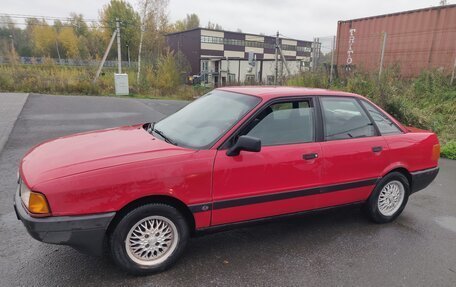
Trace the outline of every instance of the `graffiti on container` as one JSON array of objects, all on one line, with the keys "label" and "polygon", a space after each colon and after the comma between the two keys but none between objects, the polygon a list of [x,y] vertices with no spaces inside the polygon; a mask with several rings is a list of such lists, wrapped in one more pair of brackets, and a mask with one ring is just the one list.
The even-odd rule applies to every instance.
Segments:
[{"label": "graffiti on container", "polygon": [[356,29],[353,29],[353,28],[349,30],[349,37],[347,55],[347,59],[346,61],[347,65],[351,65],[353,61],[352,56],[353,52],[354,53],[353,49],[353,45],[355,41],[355,35]]}]

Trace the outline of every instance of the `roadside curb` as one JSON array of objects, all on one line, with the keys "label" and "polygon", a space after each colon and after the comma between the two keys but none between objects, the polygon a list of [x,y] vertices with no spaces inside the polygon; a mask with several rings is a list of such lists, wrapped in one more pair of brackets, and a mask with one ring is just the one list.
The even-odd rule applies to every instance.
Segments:
[{"label": "roadside curb", "polygon": [[2,115],[0,118],[0,154],[2,153],[4,146],[5,146],[18,118],[21,113],[24,106],[29,96],[29,93],[0,93],[0,114]]}]

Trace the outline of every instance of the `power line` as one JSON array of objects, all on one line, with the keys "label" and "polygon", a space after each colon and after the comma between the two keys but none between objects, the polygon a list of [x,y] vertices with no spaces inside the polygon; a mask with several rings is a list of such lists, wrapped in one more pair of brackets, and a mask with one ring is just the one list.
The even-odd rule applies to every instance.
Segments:
[{"label": "power line", "polygon": [[[44,19],[51,20],[71,20],[75,18],[69,17],[58,17],[54,16],[34,15],[16,14],[0,13],[0,16],[4,16],[14,18],[21,18],[25,19],[30,18]],[[94,19],[84,19],[83,17],[83,21],[88,22],[98,22],[98,20]],[[78,13],[77,16],[79,16]]]},{"label": "power line", "polygon": [[[34,26],[49,27],[53,27],[55,26],[47,24],[41,23],[24,23],[6,22],[0,21],[0,25],[9,25],[28,26]],[[87,26],[88,29],[99,29],[97,28],[104,29],[110,29],[113,27],[105,26],[97,26],[95,27],[91,26]],[[62,24],[62,27],[75,27],[78,25],[74,25]]]}]

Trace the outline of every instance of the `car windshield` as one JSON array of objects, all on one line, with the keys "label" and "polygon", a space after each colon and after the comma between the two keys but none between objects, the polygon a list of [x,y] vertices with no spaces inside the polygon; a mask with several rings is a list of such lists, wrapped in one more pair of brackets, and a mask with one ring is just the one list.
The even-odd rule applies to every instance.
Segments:
[{"label": "car windshield", "polygon": [[214,90],[196,100],[177,112],[162,120],[154,125],[154,134],[170,143],[180,146],[196,149],[205,149],[210,147],[232,127],[259,103],[260,99],[256,97],[247,95],[218,90]]}]

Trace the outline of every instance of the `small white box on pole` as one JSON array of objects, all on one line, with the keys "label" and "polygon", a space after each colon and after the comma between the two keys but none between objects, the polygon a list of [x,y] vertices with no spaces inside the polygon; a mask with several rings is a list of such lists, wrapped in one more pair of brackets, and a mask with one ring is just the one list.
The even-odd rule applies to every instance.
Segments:
[{"label": "small white box on pole", "polygon": [[119,96],[129,95],[128,74],[117,74],[117,73],[113,76],[115,76],[114,81],[115,79],[115,93],[118,97]]}]

